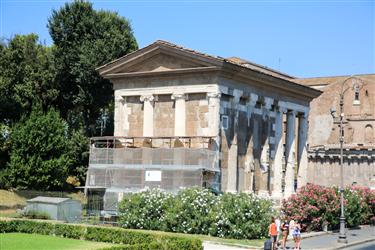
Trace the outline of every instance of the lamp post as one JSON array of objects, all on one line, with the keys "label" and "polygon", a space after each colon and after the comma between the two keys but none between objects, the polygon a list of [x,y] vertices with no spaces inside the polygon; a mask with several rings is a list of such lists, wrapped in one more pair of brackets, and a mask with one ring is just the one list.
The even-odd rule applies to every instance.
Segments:
[{"label": "lamp post", "polygon": [[[354,76],[351,76],[342,82],[340,96],[339,108],[340,108],[339,112],[340,112],[339,122],[340,134],[339,138],[340,146],[340,202],[341,212],[339,220],[340,222],[340,227],[338,241],[340,243],[347,243],[347,240],[345,228],[345,224],[344,201],[344,185],[343,162],[343,155],[344,133],[343,125],[344,123],[344,96],[347,90],[351,89],[350,88],[358,90],[364,85],[364,82],[360,79]],[[333,108],[331,108],[331,114],[333,118],[336,118],[335,115],[336,110]],[[350,79],[352,82],[352,86],[346,86]]]}]

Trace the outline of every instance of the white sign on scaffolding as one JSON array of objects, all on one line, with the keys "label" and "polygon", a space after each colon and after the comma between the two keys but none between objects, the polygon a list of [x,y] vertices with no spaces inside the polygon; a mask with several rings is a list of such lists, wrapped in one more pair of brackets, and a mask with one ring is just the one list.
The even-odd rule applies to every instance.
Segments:
[{"label": "white sign on scaffolding", "polygon": [[145,181],[152,182],[160,182],[161,180],[161,171],[157,170],[151,170],[153,171],[148,170],[150,171],[145,171]]}]

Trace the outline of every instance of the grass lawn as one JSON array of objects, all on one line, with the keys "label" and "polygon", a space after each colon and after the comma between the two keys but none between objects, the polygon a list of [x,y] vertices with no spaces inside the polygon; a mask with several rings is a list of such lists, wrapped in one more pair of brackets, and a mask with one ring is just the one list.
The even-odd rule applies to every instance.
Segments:
[{"label": "grass lawn", "polygon": [[172,235],[181,236],[192,238],[199,239],[203,241],[208,241],[221,243],[227,245],[240,245],[248,247],[263,247],[264,241],[266,240],[262,239],[255,239],[251,240],[243,239],[227,239],[216,237],[206,235],[177,233],[172,233],[160,231],[139,230],[136,231],[141,231],[150,233],[154,233],[156,232],[159,234],[164,234],[174,236]]},{"label": "grass lawn", "polygon": [[0,249],[3,250],[69,250],[93,250],[113,246],[114,244],[87,241],[71,239],[57,237],[51,236],[34,234],[12,233],[2,233],[0,236]]}]

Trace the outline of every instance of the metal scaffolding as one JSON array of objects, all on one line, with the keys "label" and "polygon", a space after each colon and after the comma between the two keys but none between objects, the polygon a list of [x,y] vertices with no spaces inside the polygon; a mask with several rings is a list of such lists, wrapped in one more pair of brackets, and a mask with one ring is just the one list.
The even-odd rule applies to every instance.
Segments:
[{"label": "metal scaffolding", "polygon": [[[104,137],[102,138],[93,138],[91,142],[89,166],[86,179],[86,190],[102,190],[103,194],[103,210],[112,211],[117,210],[117,204],[122,198],[124,194],[154,188],[159,188],[168,192],[176,192],[181,189],[195,186],[211,188],[217,190],[219,189],[219,154],[218,150],[212,150],[208,148],[212,146],[212,141],[209,137],[169,138],[139,138],[117,137]],[[200,146],[200,148],[189,148],[192,146]],[[165,147],[152,147],[155,145],[160,145]],[[181,147],[171,147],[177,145]]]}]

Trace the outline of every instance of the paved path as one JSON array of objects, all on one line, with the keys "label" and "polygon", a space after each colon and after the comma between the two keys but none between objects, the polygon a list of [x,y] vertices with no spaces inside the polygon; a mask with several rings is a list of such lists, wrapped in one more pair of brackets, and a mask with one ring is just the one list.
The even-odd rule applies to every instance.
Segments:
[{"label": "paved path", "polygon": [[[347,230],[347,234],[348,244],[337,243],[338,233],[329,233],[325,234],[313,233],[318,236],[306,238],[302,237],[301,250],[312,250],[319,249],[332,250],[336,249],[357,250],[375,250],[375,227],[364,226],[359,229],[351,229]],[[203,242],[204,250],[238,250],[251,249],[253,248],[248,248],[229,246],[214,244],[211,242]],[[290,240],[287,243],[287,249],[293,250],[294,246],[294,242]],[[256,249],[262,249],[261,247]]]},{"label": "paved path", "polygon": [[246,248],[242,248],[229,246],[216,244],[205,242],[203,244],[204,250],[246,250]]},{"label": "paved path", "polygon": [[[360,229],[351,229],[347,230],[347,234],[348,244],[337,243],[338,233],[332,233],[314,237],[308,238],[302,238],[301,248],[304,250],[311,249],[340,249],[348,247],[355,243],[370,241],[372,240],[375,241],[375,228],[373,227],[365,226]],[[286,245],[291,248],[288,249],[293,249],[294,245],[294,242],[290,241]]]}]

